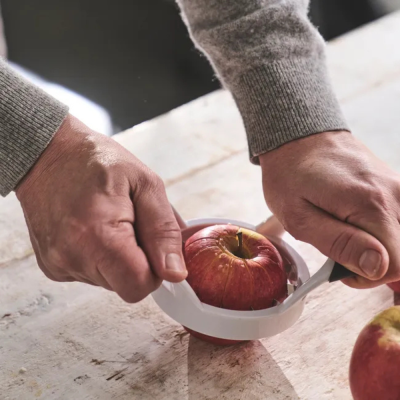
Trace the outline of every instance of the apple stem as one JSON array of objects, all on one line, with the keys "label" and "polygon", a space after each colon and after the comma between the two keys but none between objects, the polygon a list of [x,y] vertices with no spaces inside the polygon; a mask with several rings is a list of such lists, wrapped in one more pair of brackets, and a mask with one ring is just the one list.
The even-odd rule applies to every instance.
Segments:
[{"label": "apple stem", "polygon": [[242,234],[243,236],[242,232],[238,232],[237,234],[238,240],[238,253],[240,257],[242,254],[242,247],[243,241]]}]

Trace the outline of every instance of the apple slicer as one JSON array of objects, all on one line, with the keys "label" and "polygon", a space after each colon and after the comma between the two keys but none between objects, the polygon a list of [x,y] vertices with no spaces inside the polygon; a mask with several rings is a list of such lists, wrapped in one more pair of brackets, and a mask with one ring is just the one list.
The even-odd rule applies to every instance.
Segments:
[{"label": "apple slicer", "polygon": [[268,309],[252,311],[238,311],[219,308],[202,303],[186,280],[179,283],[172,283],[165,281],[152,295],[155,301],[164,312],[177,322],[197,332],[222,339],[237,340],[255,340],[275,335],[291,327],[300,317],[304,308],[306,295],[314,289],[326,282],[333,282],[344,278],[353,275],[348,269],[330,259],[311,277],[307,266],[301,256],[271,229],[274,222],[279,224],[274,217],[257,226],[253,226],[247,223],[229,219],[211,218],[190,220],[185,223],[176,212],[177,217],[182,229],[182,236],[184,241],[196,232],[206,227],[219,224],[230,224],[256,231],[264,235],[274,244],[281,254],[287,265],[286,270],[288,281],[288,291],[289,295],[282,303]]}]

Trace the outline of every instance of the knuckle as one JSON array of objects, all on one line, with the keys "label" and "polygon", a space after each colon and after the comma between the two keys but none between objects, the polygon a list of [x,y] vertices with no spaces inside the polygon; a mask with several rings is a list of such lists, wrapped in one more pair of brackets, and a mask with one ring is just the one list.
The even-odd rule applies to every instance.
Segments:
[{"label": "knuckle", "polygon": [[149,169],[146,169],[143,174],[141,174],[138,184],[139,184],[139,191],[142,192],[150,192],[151,194],[160,192],[161,191],[165,191],[165,188],[163,180],[154,172]]},{"label": "knuckle", "polygon": [[182,238],[180,229],[176,221],[169,220],[165,221],[161,221],[156,224],[153,234],[153,238],[157,240],[168,240],[172,242],[181,242]]},{"label": "knuckle", "polygon": [[289,211],[283,213],[282,223],[286,231],[290,233],[296,240],[302,240],[306,237],[307,229],[309,229],[308,222],[308,217],[306,213]]},{"label": "knuckle", "polygon": [[100,254],[109,255],[121,251],[125,248],[126,244],[124,241],[120,240],[121,236],[121,233],[127,232],[131,232],[127,224],[117,224],[116,228],[108,226],[103,226],[97,230],[95,238],[96,242],[101,244],[103,251],[102,253],[98,253],[98,257],[100,257]]},{"label": "knuckle", "polygon": [[52,281],[57,282],[73,282],[77,280],[72,277],[72,276],[64,274],[65,273],[58,273],[49,268],[48,270],[43,264],[39,264],[39,266],[42,271],[46,277]]},{"label": "knuckle", "polygon": [[60,267],[63,263],[63,255],[59,252],[57,248],[51,247],[50,246],[45,253],[44,258],[46,259],[46,263],[51,266],[54,267]]},{"label": "knuckle", "polygon": [[[56,248],[52,247],[51,247],[44,251],[43,254],[43,261],[47,269],[48,268],[53,274],[62,275],[67,270],[66,265],[65,258],[61,252]],[[56,280],[60,281],[59,279]]]},{"label": "knuckle", "polygon": [[363,190],[363,197],[368,209],[376,213],[385,214],[391,210],[391,197],[385,189],[378,186],[373,186]]},{"label": "knuckle", "polygon": [[52,247],[45,252],[43,259],[43,263],[46,269],[50,271],[53,276],[54,280],[60,282],[73,282],[79,280],[74,277],[75,273],[79,270],[77,264],[68,259],[68,257],[61,250],[60,252],[58,248]]}]

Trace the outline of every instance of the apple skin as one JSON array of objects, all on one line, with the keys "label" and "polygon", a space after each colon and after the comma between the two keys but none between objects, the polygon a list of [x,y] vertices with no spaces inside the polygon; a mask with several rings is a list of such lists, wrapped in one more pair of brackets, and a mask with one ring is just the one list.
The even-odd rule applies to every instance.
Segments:
[{"label": "apple skin", "polygon": [[394,292],[399,293],[400,293],[400,281],[396,281],[398,282],[393,282],[386,285],[394,291]]},{"label": "apple skin", "polygon": [[350,386],[354,400],[400,400],[400,306],[395,306],[384,311],[379,314],[361,331],[354,347],[351,359],[349,372]]},{"label": "apple skin", "polygon": [[[275,300],[282,301],[287,297],[287,279],[281,256],[273,244],[263,236],[253,231],[233,225],[216,225],[199,230],[185,242],[184,254],[188,275],[187,280],[202,303],[218,307],[234,310],[256,310],[265,309],[273,306]],[[225,345],[237,343],[242,341],[227,340],[210,337],[187,329],[190,333],[199,338],[216,344]],[[238,254],[238,232],[242,232],[242,253]]]}]

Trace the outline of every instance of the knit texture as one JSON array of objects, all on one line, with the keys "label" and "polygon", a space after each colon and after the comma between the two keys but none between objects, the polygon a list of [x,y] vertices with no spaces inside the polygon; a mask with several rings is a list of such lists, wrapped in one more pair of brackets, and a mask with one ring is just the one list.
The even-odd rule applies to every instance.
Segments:
[{"label": "knit texture", "polygon": [[[324,57],[324,42],[307,17],[308,0],[177,0],[191,36],[197,47],[206,54],[224,86],[231,91],[243,118],[248,138],[250,156],[253,162],[258,163],[257,156],[292,140],[319,132],[348,129],[329,80]],[[4,61],[0,61],[0,194],[4,196],[13,190],[43,152],[67,114],[67,107],[20,77],[11,70]]]},{"label": "knit texture", "polygon": [[308,18],[308,0],[177,0],[192,39],[196,45],[208,58],[222,83],[232,94],[240,111],[247,133],[251,161],[258,163],[258,155],[274,149],[292,140],[320,132],[338,130],[349,130],[332,88],[327,71],[324,51],[325,43]]},{"label": "knit texture", "polygon": [[22,78],[13,71],[2,58],[0,64],[0,191],[0,195],[5,196],[12,191],[31,168],[47,146],[62,123],[68,112],[68,108],[38,88]]}]

